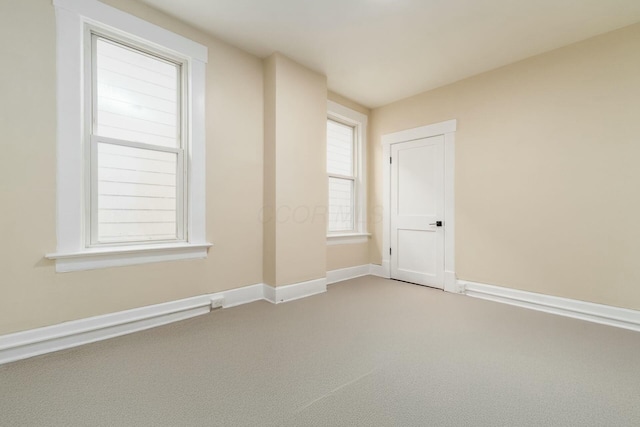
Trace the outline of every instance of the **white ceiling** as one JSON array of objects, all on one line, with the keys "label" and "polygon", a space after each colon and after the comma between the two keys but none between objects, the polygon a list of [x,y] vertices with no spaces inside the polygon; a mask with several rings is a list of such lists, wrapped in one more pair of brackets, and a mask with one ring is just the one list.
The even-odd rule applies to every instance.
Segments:
[{"label": "white ceiling", "polygon": [[143,2],[192,24],[198,28],[260,57],[266,57],[276,50],[310,68],[326,74],[329,88],[368,107],[376,107],[562,46],[640,21],[640,0],[179,0],[142,0]]}]

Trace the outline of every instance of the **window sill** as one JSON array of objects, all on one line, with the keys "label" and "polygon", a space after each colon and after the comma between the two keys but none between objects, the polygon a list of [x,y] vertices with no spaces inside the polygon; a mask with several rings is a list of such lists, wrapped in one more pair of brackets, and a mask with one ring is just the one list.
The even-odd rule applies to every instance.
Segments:
[{"label": "window sill", "polygon": [[44,255],[48,259],[55,260],[56,266],[56,272],[70,272],[131,265],[168,261],[207,258],[208,248],[213,245],[209,243],[198,244],[178,243],[176,244],[147,245],[101,248],[91,248],[76,252],[63,252]]},{"label": "window sill", "polygon": [[340,234],[333,234],[327,235],[327,245],[351,244],[366,243],[372,234],[369,233],[344,233]]}]

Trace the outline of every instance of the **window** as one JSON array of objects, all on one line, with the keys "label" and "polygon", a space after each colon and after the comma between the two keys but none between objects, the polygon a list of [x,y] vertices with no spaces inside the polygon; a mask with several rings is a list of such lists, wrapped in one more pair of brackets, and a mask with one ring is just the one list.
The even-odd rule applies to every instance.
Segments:
[{"label": "window", "polygon": [[181,137],[183,120],[181,109],[182,64],[173,62],[149,52],[117,42],[92,32],[91,37],[92,50],[91,65],[93,79],[91,132],[89,152],[92,160],[90,166],[92,179],[90,205],[91,235],[89,245],[132,242],[167,241],[182,241],[184,237],[184,174],[184,150]]},{"label": "window", "polygon": [[56,260],[56,271],[70,271],[177,259],[204,258],[210,245],[206,242],[204,223],[204,80],[207,49],[203,46],[94,0],[53,0],[56,7],[58,86],[58,210],[57,214],[58,240],[57,252],[46,257]]},{"label": "window", "polygon": [[328,193],[327,226],[328,240],[330,244],[365,242],[367,238],[366,229],[366,214],[364,168],[364,161],[365,137],[367,117],[364,115],[333,102],[329,100],[328,105],[327,134],[327,159]]},{"label": "window", "polygon": [[331,119],[327,119],[327,164],[329,201],[328,206],[328,232],[353,232],[355,227],[355,206],[354,193],[356,181],[354,162],[355,146],[355,128]]}]

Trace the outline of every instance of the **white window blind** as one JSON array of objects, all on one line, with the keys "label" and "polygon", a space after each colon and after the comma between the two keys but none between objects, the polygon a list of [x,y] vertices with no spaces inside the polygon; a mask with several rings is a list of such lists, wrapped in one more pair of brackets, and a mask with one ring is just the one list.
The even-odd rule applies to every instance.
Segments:
[{"label": "white window blind", "polygon": [[172,241],[183,239],[183,150],[181,140],[181,65],[151,53],[94,34],[92,35],[93,105],[91,148],[92,157],[91,232],[91,244],[127,242]]},{"label": "white window blind", "polygon": [[355,227],[355,188],[356,182],[354,162],[355,152],[355,128],[333,120],[327,119],[327,158],[328,188],[329,197],[328,204],[328,232],[337,232],[353,231]]}]

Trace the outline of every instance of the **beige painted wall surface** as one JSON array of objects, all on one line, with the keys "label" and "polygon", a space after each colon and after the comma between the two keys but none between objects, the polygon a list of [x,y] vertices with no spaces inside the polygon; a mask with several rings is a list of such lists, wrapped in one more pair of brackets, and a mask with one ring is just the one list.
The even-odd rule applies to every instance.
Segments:
[{"label": "beige painted wall surface", "polygon": [[263,61],[264,73],[264,176],[263,203],[263,282],[272,286],[276,286],[276,221],[272,220],[275,216],[276,210],[276,105],[276,55],[272,55]]},{"label": "beige painted wall surface", "polygon": [[325,245],[326,225],[323,211],[327,196],[326,165],[326,102],[327,98],[326,77],[312,71],[279,54],[269,59],[275,61],[275,183],[276,229],[275,233],[276,247],[275,273],[277,286],[290,284],[325,277],[326,269],[326,250]]},{"label": "beige painted wall surface", "polygon": [[262,224],[259,217],[263,196],[263,108],[262,65],[260,60],[192,29],[181,23],[135,2],[121,0],[108,3],[209,46],[206,101],[207,117],[207,238],[215,244],[206,260],[172,262],[62,274],[55,273],[53,263],[44,259],[42,255],[56,250],[55,217],[56,142],[55,75],[55,29],[54,10],[50,1],[23,0],[18,2],[0,2],[0,50],[7,66],[0,68],[0,128],[3,134],[3,154],[0,158],[0,198],[2,202],[0,229],[4,244],[0,247],[0,334],[8,333],[161,302],[258,283],[262,282]]},{"label": "beige painted wall surface", "polygon": [[[366,242],[361,244],[351,244],[327,245],[327,272],[338,269],[369,264],[369,246]],[[369,109],[337,93],[328,91],[328,99],[356,111],[369,117],[371,112]],[[369,135],[369,129],[367,129],[367,135]]]},{"label": "beige painted wall surface", "polygon": [[351,244],[329,245],[327,247],[327,271],[335,270],[345,268],[365,265],[369,264],[369,254],[368,249],[369,243],[363,243]]},{"label": "beige painted wall surface", "polygon": [[[538,56],[374,110],[370,146],[370,212],[380,208],[382,183],[380,135],[451,119],[459,119],[456,140],[456,268],[458,277],[462,279],[640,310],[640,142],[640,23],[632,26]],[[382,225],[376,221],[370,251],[371,261],[380,264]]]}]

